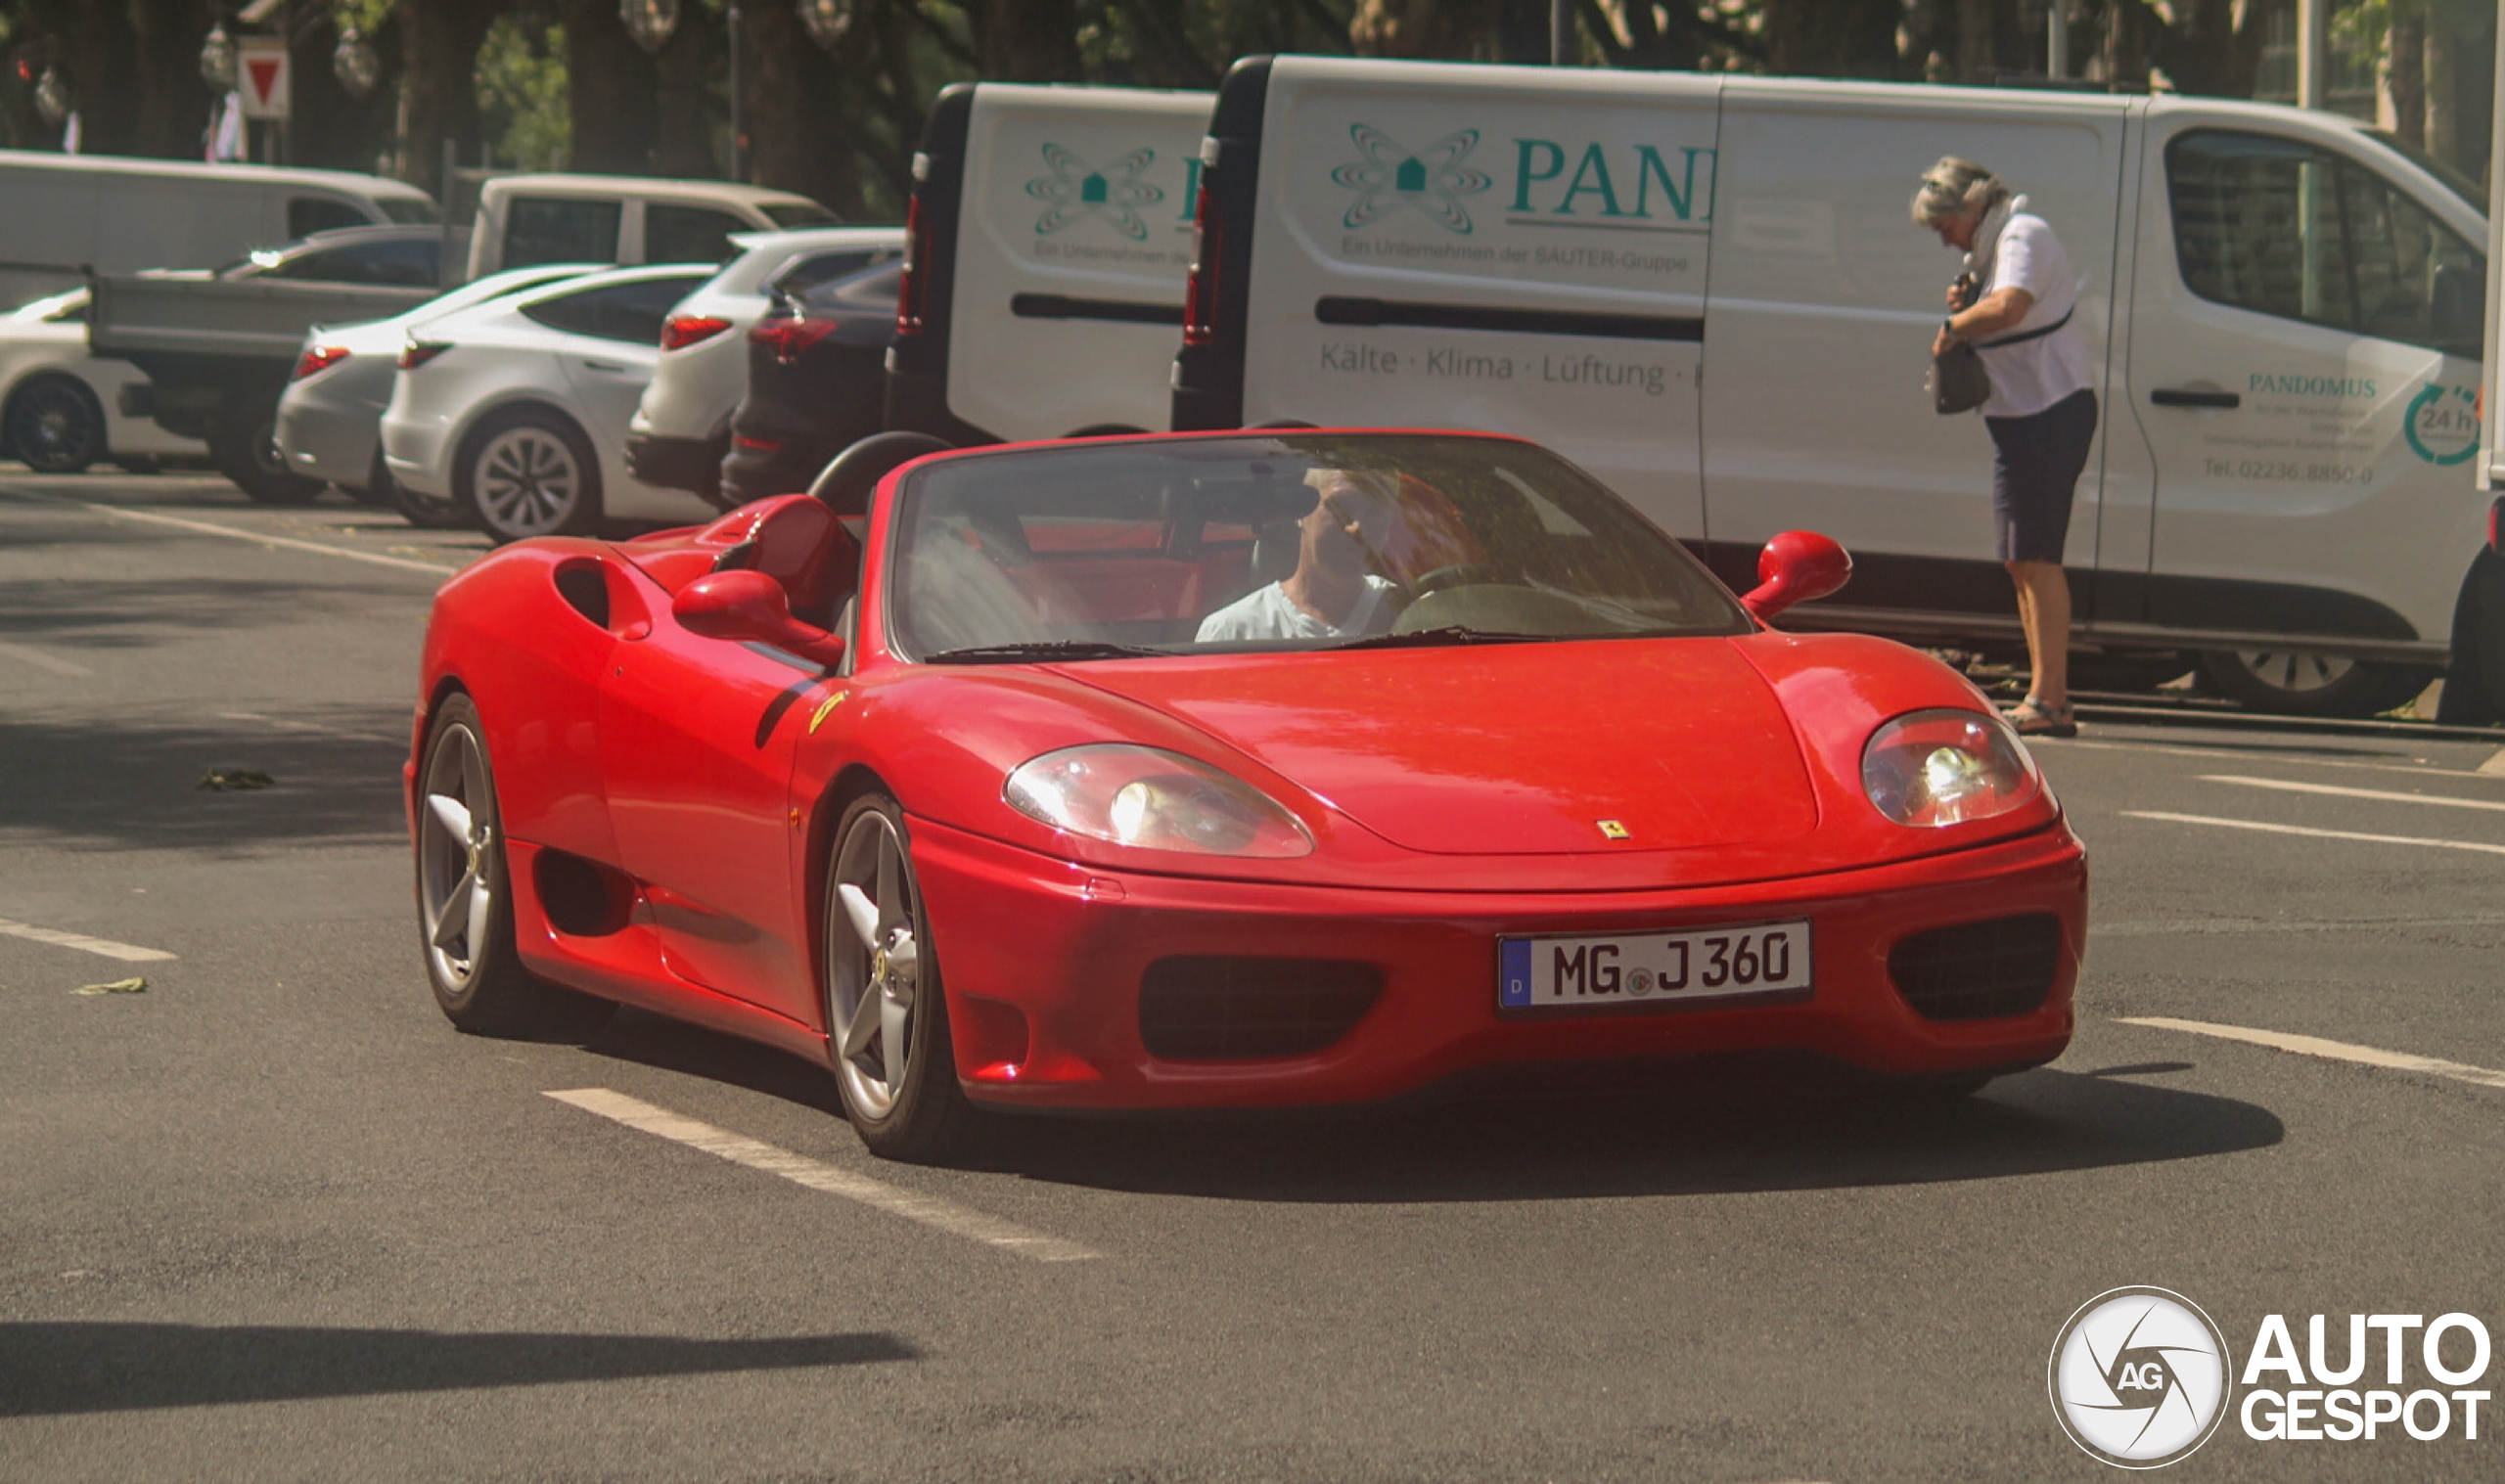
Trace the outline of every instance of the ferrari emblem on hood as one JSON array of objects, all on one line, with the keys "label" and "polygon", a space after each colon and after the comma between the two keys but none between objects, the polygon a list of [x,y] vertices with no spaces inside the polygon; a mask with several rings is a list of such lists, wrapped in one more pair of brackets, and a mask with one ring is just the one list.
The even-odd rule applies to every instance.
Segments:
[{"label": "ferrari emblem on hood", "polygon": [[1605,838],[1615,841],[1631,838],[1631,832],[1618,820],[1609,819],[1595,822]]}]

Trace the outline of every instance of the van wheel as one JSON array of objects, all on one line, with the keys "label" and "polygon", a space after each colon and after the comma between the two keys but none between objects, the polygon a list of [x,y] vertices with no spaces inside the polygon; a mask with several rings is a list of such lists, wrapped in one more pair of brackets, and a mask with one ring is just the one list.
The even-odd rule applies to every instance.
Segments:
[{"label": "van wheel", "polygon": [[498,543],[538,536],[586,534],[598,525],[603,511],[598,461],[588,439],[564,415],[538,407],[521,407],[491,415],[468,439],[455,469],[456,497]]},{"label": "van wheel", "polygon": [[0,416],[0,449],[10,452],[38,473],[77,473],[105,455],[107,437],[105,416],[91,389],[72,377],[55,375],[30,379],[10,397],[5,414]]},{"label": "van wheel", "polygon": [[2207,651],[2200,656],[2203,673],[2219,692],[2250,709],[2285,715],[2349,718],[2370,717],[2403,704],[2424,689],[2430,677],[2418,667],[2388,664],[2297,650]]},{"label": "van wheel", "polygon": [[216,469],[255,503],[278,506],[300,506],[312,503],[327,486],[326,482],[296,474],[290,470],[276,440],[276,407],[230,403],[222,409],[208,435],[209,451]]}]

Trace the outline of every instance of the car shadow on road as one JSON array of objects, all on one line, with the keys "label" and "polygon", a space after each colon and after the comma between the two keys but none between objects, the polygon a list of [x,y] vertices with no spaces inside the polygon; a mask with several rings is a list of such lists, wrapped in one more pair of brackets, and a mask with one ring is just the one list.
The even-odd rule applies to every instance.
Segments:
[{"label": "car shadow on road", "polygon": [[1796,1071],[1712,1076],[1690,1086],[1665,1069],[1657,1085],[1576,1096],[1549,1091],[1488,1089],[1436,1103],[1320,1116],[1177,1121],[1004,1119],[978,1165],[1033,1179],[1103,1189],[1260,1200],[1365,1203],[1515,1200],[1809,1190],[1966,1181],[2206,1157],[2269,1147],[2284,1139],[2285,1125],[2266,1109],[2239,1101],[2113,1077],[2041,1069],[2003,1079],[1970,1100],[1907,1100]]},{"label": "car shadow on road", "polygon": [[895,1335],[878,1331],[766,1338],[710,1339],[663,1335],[511,1332],[452,1333],[406,1329],[187,1325],[131,1322],[0,1322],[0,1418],[633,1378],[859,1365],[918,1359],[918,1352]]},{"label": "car shadow on road", "polygon": [[[1894,1097],[1829,1065],[1780,1060],[1640,1064],[1486,1077],[1397,1102],[1321,1111],[1106,1116],[998,1115],[988,1118],[966,1169],[1096,1189],[1258,1200],[1375,1203],[1550,1199],[1841,1188],[1964,1181],[2208,1157],[2270,1147],[2286,1136],[2278,1117],[2254,1103],[2140,1081],[2198,1069],[2186,1061],[2071,1071],[2043,1068],[2001,1079],[1968,1100]],[[736,1086],[842,1117],[833,1078],[824,1069],[761,1046],[628,1010],[584,1047],[590,1053]]]}]

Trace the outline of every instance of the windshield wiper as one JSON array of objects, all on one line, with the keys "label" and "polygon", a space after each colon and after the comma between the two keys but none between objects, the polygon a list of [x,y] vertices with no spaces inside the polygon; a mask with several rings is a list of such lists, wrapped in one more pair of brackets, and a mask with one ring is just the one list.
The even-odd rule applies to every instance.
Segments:
[{"label": "windshield wiper", "polygon": [[950,650],[925,656],[925,663],[1008,663],[1165,656],[1167,651],[1097,641],[1062,640],[981,646]]},{"label": "windshield wiper", "polygon": [[1540,642],[1572,636],[1483,630],[1465,625],[1446,625],[1402,633],[1389,633],[1324,647],[1333,651]]}]

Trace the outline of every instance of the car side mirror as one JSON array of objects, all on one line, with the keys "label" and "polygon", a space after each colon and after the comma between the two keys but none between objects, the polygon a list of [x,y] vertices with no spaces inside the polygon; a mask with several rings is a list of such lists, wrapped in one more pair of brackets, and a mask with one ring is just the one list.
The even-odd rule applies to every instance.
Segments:
[{"label": "car side mirror", "polygon": [[1741,598],[1744,605],[1757,619],[1765,620],[1798,604],[1829,596],[1844,587],[1852,573],[1852,561],[1845,549],[1833,539],[1814,532],[1792,530],[1778,533],[1767,542],[1758,559],[1759,585]]},{"label": "car side mirror", "polygon": [[749,569],[735,569],[703,575],[680,590],[672,601],[672,617],[683,629],[700,636],[739,643],[757,643],[832,666],[841,660],[846,647],[843,638],[796,619],[791,611],[789,598],[780,582],[765,573]]}]

